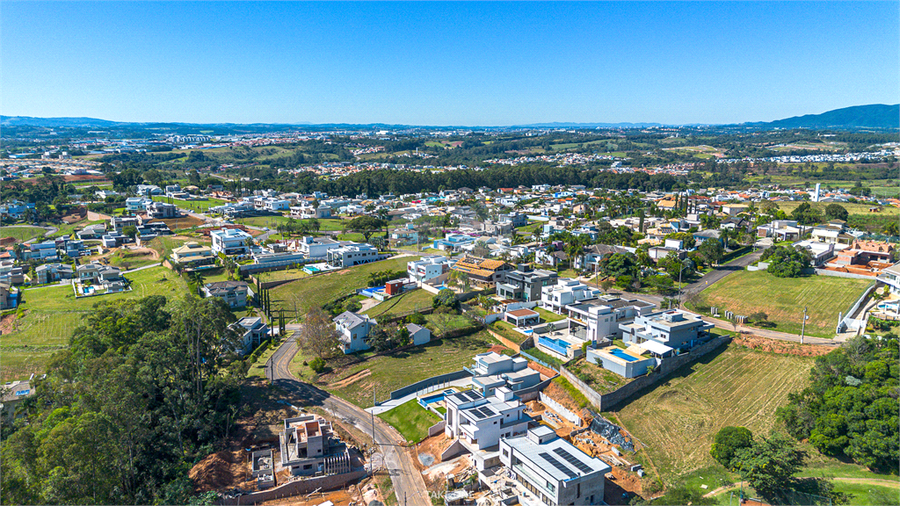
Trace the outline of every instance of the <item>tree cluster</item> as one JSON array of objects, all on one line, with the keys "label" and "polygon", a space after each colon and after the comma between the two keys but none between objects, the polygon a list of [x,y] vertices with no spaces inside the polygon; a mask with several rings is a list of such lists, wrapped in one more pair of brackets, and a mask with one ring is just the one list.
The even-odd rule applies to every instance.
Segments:
[{"label": "tree cluster", "polygon": [[777,246],[767,249],[761,257],[761,261],[768,262],[767,272],[777,277],[788,278],[798,277],[802,275],[803,271],[810,266],[809,253],[805,250],[799,250],[790,245]]}]

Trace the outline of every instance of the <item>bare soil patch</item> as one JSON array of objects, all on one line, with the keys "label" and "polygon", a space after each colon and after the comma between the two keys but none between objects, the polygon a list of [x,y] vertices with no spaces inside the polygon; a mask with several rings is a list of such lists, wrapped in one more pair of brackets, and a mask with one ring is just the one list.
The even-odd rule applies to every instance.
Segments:
[{"label": "bare soil patch", "polygon": [[766,338],[754,335],[741,334],[735,337],[733,342],[743,347],[761,351],[800,356],[805,356],[812,357],[824,355],[836,348],[827,346],[803,345],[797,343]]},{"label": "bare soil patch", "polygon": [[329,388],[342,388],[350,385],[371,375],[371,369],[364,369],[344,379],[329,385]]}]

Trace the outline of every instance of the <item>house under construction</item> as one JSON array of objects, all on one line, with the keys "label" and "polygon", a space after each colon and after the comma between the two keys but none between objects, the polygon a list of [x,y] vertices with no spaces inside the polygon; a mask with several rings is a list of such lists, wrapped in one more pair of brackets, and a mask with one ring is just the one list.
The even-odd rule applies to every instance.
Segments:
[{"label": "house under construction", "polygon": [[298,476],[305,475],[326,475],[346,473],[351,471],[351,463],[349,449],[333,432],[331,422],[312,414],[303,414],[296,417],[285,419],[284,424],[284,429],[280,434],[281,463],[285,468],[289,468],[292,475]]}]

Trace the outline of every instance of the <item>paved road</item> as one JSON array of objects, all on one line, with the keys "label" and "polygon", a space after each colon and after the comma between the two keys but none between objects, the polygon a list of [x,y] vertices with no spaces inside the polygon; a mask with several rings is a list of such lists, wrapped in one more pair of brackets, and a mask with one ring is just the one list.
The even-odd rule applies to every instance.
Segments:
[{"label": "paved road", "polygon": [[738,271],[743,270],[749,265],[756,261],[761,257],[763,250],[759,250],[717,267],[713,270],[702,276],[699,280],[684,287],[683,292],[685,296],[698,293],[732,273]]},{"label": "paved road", "polygon": [[[275,352],[267,363],[267,377],[276,385],[295,395],[305,403],[320,406],[334,414],[345,422],[353,425],[365,434],[372,434],[372,416],[360,408],[312,385],[297,380],[289,370],[289,364],[298,350],[296,338],[292,333],[300,329],[300,324],[291,324],[286,327],[292,334]],[[379,445],[384,464],[390,473],[394,490],[400,503],[412,506],[417,505],[432,505],[421,474],[417,469],[408,453],[400,445],[404,440],[395,430],[379,419],[375,418],[375,441]]]},{"label": "paved road", "polygon": [[46,226],[23,224],[18,224],[14,225],[3,225],[3,228],[18,228],[22,227],[37,228],[41,228],[45,230],[45,232],[42,237],[34,238],[24,241],[23,244],[29,244],[35,241],[40,238],[47,237],[57,232],[58,228],[51,226]]}]

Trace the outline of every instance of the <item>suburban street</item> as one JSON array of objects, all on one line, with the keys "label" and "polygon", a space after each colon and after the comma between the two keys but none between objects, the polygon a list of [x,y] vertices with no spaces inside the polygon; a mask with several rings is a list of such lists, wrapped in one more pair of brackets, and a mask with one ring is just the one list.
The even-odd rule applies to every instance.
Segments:
[{"label": "suburban street", "polygon": [[[298,350],[297,338],[292,334],[301,328],[299,324],[292,324],[287,326],[291,334],[274,353],[267,363],[267,377],[276,385],[295,395],[297,399],[322,407],[366,434],[373,434],[372,416],[360,408],[312,385],[298,380],[289,370],[289,365]],[[396,496],[401,505],[430,505],[431,503],[423,478],[409,455],[401,445],[404,440],[395,430],[379,419],[375,418],[374,434],[385,468],[389,471]],[[377,463],[378,454],[369,460]]]}]

